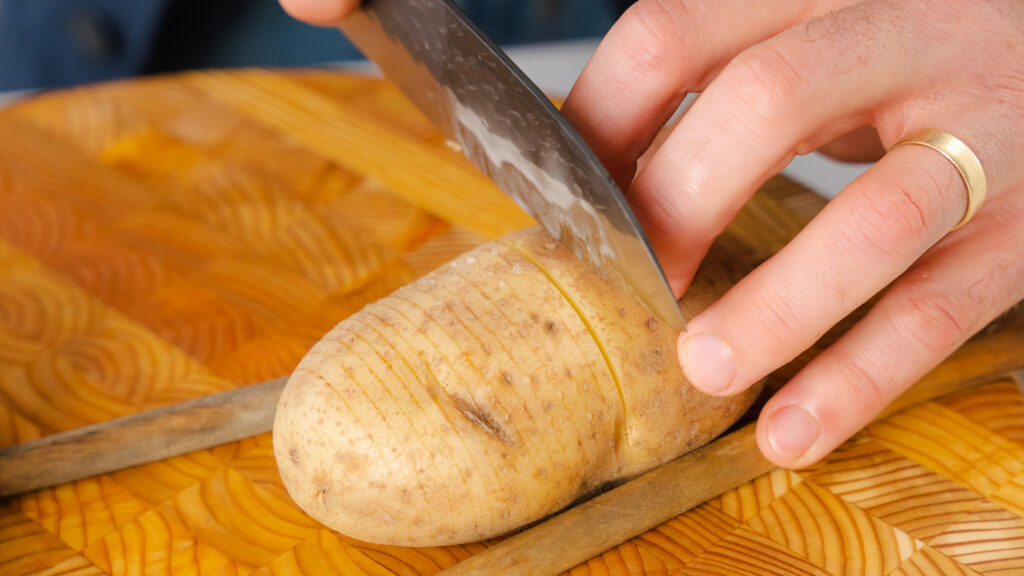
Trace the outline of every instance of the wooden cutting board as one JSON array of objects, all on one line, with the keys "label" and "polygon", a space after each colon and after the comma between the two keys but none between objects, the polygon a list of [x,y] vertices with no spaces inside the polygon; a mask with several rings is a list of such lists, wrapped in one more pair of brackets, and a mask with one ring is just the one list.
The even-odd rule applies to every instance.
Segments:
[{"label": "wooden cutting board", "polygon": [[[0,446],[288,374],[315,341],[341,318],[481,242],[530,224],[530,220],[444,142],[427,120],[386,83],[337,73],[242,71],[188,74],[49,93],[0,112]],[[777,470],[701,506],[575,568],[572,574],[1024,574],[1024,400],[1014,384],[1005,379],[966,393],[912,407],[873,424],[816,467],[796,472]],[[441,548],[406,549],[361,543],[320,527],[290,501],[277,476],[269,435],[0,501],[0,574],[432,574],[485,548],[490,542]],[[759,262],[775,251],[819,209],[823,201],[783,179],[768,183],[720,242],[733,258]],[[1020,313],[973,341],[970,358],[991,363],[991,351],[1023,346]],[[776,386],[807,356],[773,376]]]}]

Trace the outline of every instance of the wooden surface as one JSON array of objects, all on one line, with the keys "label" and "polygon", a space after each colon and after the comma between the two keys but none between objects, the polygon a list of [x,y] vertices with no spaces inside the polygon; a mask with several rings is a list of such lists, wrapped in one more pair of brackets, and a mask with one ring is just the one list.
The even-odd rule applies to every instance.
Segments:
[{"label": "wooden surface", "polygon": [[[528,224],[529,220],[459,157],[399,95],[383,83],[326,73],[291,75],[254,71],[180,76],[54,93],[0,112],[0,445],[6,445],[287,374],[316,339],[340,318],[480,242]],[[571,569],[573,574],[1012,574],[1024,571],[1024,400],[1013,381],[1001,380],[969,392],[914,406],[873,424],[819,465],[797,472],[776,470]],[[322,528],[296,508],[279,484],[268,434],[192,454],[0,501],[0,574],[432,574],[482,550],[494,542],[430,549],[404,549],[363,544]],[[763,259],[818,208],[821,202],[779,179],[769,184],[723,239],[722,249],[754,261]],[[971,343],[970,356],[936,371],[954,381],[964,366],[993,365],[997,356],[1024,346],[1020,313]]]},{"label": "wooden surface", "polygon": [[53,434],[34,440],[0,448],[0,499],[162,460],[272,432],[277,403],[289,378],[282,377],[261,383],[241,387]]}]

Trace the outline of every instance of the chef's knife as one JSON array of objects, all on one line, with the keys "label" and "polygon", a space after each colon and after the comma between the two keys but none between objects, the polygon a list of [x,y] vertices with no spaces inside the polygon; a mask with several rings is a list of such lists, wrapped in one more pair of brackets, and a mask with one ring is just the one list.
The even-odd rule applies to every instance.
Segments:
[{"label": "chef's knife", "polygon": [[464,154],[545,228],[619,290],[638,299],[661,320],[682,331],[684,320],[649,242],[621,192],[585,142],[543,94],[490,39],[479,30],[451,0],[364,0],[362,7],[341,25],[343,33],[407,95]]}]

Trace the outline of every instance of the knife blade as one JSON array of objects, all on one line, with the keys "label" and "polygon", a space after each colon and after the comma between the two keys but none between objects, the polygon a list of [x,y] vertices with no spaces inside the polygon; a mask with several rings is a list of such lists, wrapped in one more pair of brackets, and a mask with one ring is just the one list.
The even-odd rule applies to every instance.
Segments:
[{"label": "knife blade", "polygon": [[620,190],[582,138],[526,75],[450,0],[365,0],[360,10],[349,16],[341,26],[343,33],[396,84],[475,165],[555,237],[623,293],[637,299],[658,318],[679,330],[685,329],[685,322],[649,241]]}]

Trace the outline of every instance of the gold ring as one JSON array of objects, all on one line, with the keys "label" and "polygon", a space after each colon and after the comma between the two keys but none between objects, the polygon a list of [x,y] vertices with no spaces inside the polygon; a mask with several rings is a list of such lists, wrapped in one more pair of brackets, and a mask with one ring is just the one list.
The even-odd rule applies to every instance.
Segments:
[{"label": "gold ring", "polygon": [[964,215],[952,230],[958,229],[965,225],[977,212],[985,200],[987,187],[985,174],[979,159],[974,153],[964,142],[947,132],[935,129],[926,129],[915,133],[893,145],[889,151],[904,145],[918,145],[927,147],[937,151],[953,164],[959,173],[967,189],[967,204]]}]

